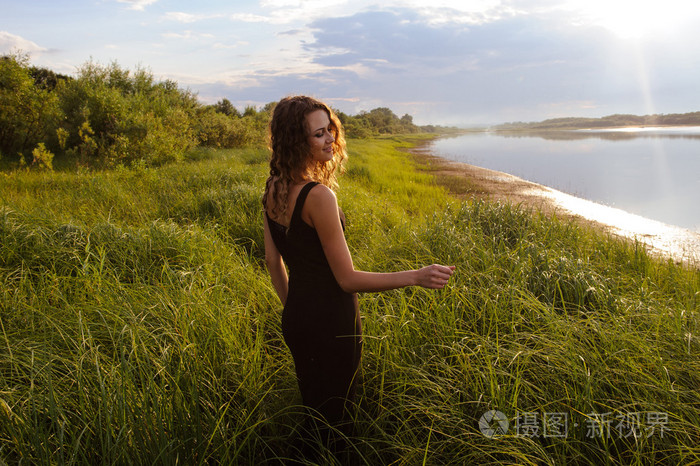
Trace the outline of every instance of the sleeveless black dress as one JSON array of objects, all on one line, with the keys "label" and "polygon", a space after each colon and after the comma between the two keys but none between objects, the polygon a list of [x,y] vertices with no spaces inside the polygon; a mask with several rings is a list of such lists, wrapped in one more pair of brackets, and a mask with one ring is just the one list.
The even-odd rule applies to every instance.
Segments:
[{"label": "sleeveless black dress", "polygon": [[298,195],[288,229],[267,216],[272,238],[289,269],[288,295],[282,314],[282,327],[284,339],[291,352],[304,405],[321,414],[330,425],[339,425],[346,420],[346,400],[353,400],[362,347],[361,326],[357,294],[344,292],[337,282],[328,263],[316,230],[301,219],[301,212],[308,193],[318,183],[310,182],[304,186]]}]

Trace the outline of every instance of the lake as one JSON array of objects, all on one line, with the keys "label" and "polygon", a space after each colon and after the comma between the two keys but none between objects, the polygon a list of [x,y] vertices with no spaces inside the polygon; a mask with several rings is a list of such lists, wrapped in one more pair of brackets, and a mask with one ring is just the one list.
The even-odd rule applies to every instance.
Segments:
[{"label": "lake", "polygon": [[700,234],[700,127],[661,128],[627,128],[604,130],[551,131],[521,133],[487,132],[473,132],[455,137],[436,139],[429,148],[431,153],[444,158],[503,172],[585,199]]}]

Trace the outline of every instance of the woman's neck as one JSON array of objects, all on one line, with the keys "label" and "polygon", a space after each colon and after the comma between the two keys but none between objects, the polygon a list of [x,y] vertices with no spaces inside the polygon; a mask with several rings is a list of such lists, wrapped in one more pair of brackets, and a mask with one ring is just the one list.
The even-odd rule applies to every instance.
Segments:
[{"label": "woman's neck", "polygon": [[311,181],[315,181],[311,174],[307,172],[304,172],[292,178],[292,183],[295,184],[303,184],[307,183]]}]

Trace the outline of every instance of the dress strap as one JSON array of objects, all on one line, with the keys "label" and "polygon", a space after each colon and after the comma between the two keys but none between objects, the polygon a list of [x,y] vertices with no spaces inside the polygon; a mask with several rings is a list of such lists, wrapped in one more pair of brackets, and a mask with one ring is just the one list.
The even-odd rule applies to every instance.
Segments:
[{"label": "dress strap", "polygon": [[290,222],[290,227],[295,224],[295,222],[300,220],[301,212],[307,196],[311,189],[319,183],[313,181],[306,184],[301,190],[297,197],[294,210]]}]

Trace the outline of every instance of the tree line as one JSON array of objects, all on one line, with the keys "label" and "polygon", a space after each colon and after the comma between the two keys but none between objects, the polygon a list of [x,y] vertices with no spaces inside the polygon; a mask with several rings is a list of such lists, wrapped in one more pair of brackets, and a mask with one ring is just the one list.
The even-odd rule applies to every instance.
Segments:
[{"label": "tree line", "polygon": [[[241,111],[225,98],[210,106],[198,101],[196,94],[170,80],[156,81],[148,70],[140,68],[131,71],[114,62],[106,66],[90,61],[78,68],[75,78],[32,66],[27,55],[19,53],[0,57],[0,157],[25,165],[51,168],[54,156],[71,159],[84,166],[108,166],[140,164],[152,166],[182,159],[186,152],[197,146],[224,148],[266,144],[269,115],[277,102],[269,103],[260,108],[248,106]],[[416,126],[408,113],[400,118],[388,108],[383,107],[351,116],[337,110],[349,138],[371,137],[382,134],[396,134],[438,131],[437,126]]]},{"label": "tree line", "polygon": [[616,114],[598,118],[567,117],[563,118],[549,119],[539,122],[512,122],[499,125],[492,128],[498,130],[524,130],[587,129],[635,126],[700,126],[700,111],[681,114],[655,114],[642,116],[627,114]]}]

